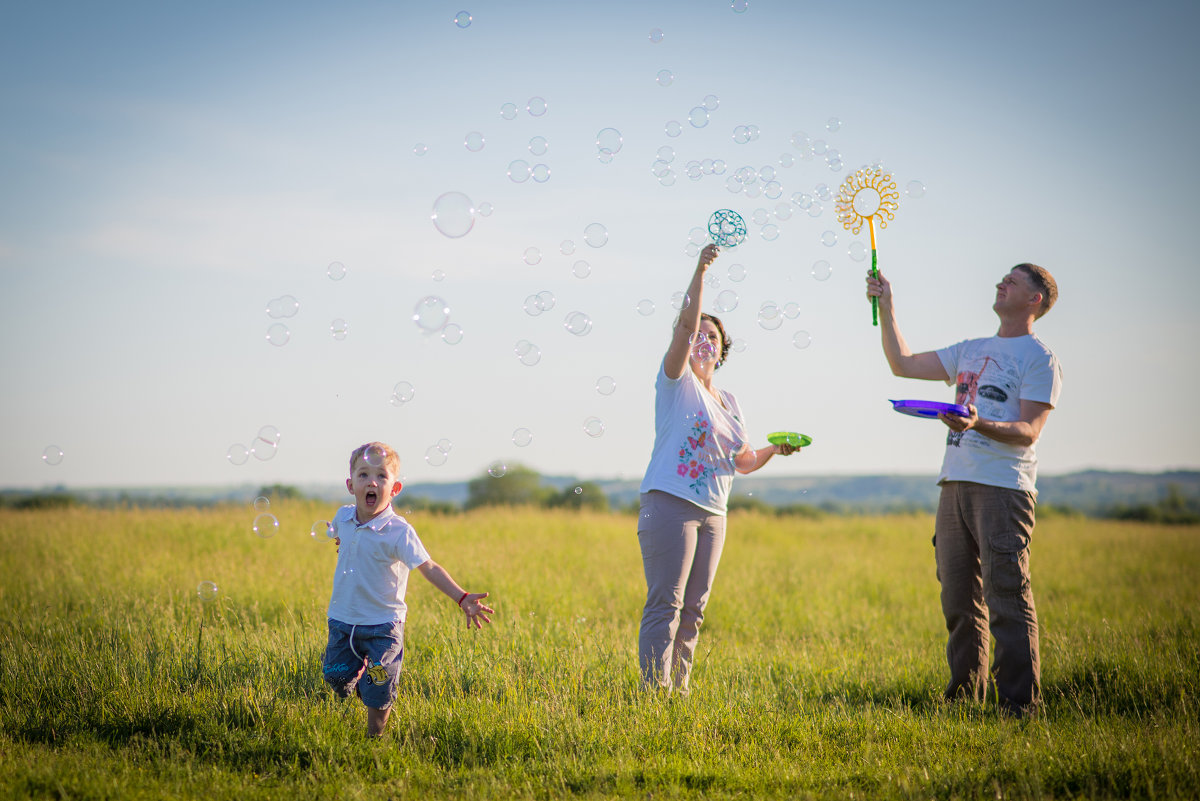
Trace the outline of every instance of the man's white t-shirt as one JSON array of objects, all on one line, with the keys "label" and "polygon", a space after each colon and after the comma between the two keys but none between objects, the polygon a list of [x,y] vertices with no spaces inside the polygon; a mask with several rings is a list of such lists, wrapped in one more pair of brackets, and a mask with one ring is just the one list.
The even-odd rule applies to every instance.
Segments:
[{"label": "man's white t-shirt", "polygon": [[366,524],[357,524],[354,504],[340,507],[333,521],[340,542],[328,617],[353,625],[371,625],[405,621],[407,608],[404,601],[409,573],[430,559],[414,528],[390,507]]},{"label": "man's white t-shirt", "polygon": [[[994,337],[966,340],[936,352],[956,391],[955,403],[975,404],[980,418],[1005,422],[1020,420],[1020,400],[1036,401],[1056,406],[1061,389],[1062,373],[1057,357],[1034,334],[1016,337]],[[1037,461],[1034,446],[1014,446],[991,439],[973,430],[949,433],[939,481],[965,481],[1035,492]]]},{"label": "man's white t-shirt", "polygon": [[719,390],[723,404],[707,392],[688,366],[679,379],[669,379],[660,363],[655,386],[655,439],[651,458],[640,488],[641,493],[658,490],[689,501],[714,514],[725,514],[735,471],[733,458],[749,440],[739,403],[731,393]]}]

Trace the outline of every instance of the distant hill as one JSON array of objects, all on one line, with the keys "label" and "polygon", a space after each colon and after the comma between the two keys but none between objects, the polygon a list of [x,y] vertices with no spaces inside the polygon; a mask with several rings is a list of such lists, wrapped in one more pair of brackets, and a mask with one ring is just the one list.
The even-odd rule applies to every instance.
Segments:
[{"label": "distant hill", "polygon": [[[883,512],[917,510],[934,511],[939,493],[935,474],[923,475],[884,475],[773,477],[741,476],[734,481],[734,495],[760,499],[771,507],[801,504],[837,511]],[[1072,509],[1091,515],[1101,514],[1118,507],[1158,503],[1173,486],[1195,508],[1200,510],[1200,471],[1178,471],[1155,473],[1091,470],[1057,476],[1040,476],[1038,504]],[[466,482],[439,484],[413,484],[405,486],[406,495],[460,504],[468,497]],[[613,506],[619,508],[636,502],[640,480],[596,480]],[[580,480],[574,477],[542,476],[543,483],[560,489]]]},{"label": "distant hill", "polygon": [[[880,475],[773,477],[741,476],[734,483],[734,497],[758,499],[771,506],[806,505],[831,511],[877,513],[900,511],[934,511],[939,491],[933,474],[925,475]],[[1190,509],[1200,512],[1200,471],[1177,471],[1154,473],[1091,470],[1055,476],[1044,475],[1039,478],[1039,504],[1099,516],[1118,508],[1159,503],[1172,492],[1183,498]],[[250,485],[215,487],[141,487],[90,489],[55,488],[54,492],[71,495],[87,502],[112,503],[124,500],[172,505],[190,505],[221,502],[243,502],[260,488]],[[406,484],[402,497],[461,505],[468,497],[467,482]],[[639,480],[591,480],[604,491],[614,509],[637,503]],[[336,503],[345,502],[349,496],[335,484],[297,486],[302,494]],[[570,476],[542,476],[542,483],[560,490],[581,480]],[[34,494],[48,494],[45,490],[37,492],[9,490],[0,492],[0,502]]]}]

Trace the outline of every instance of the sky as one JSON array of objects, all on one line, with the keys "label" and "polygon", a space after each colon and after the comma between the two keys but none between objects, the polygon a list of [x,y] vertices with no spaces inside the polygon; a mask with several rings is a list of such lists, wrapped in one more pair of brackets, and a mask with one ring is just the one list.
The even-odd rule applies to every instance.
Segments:
[{"label": "sky", "polygon": [[[736,347],[716,383],[738,395],[756,446],[779,429],[809,434],[814,444],[759,475],[936,474],[945,441],[942,424],[895,414],[888,399],[953,400],[952,388],[890,375],[863,291],[865,228],[857,237],[839,224],[830,195],[858,168],[880,165],[900,192],[895,218],[877,232],[879,267],[893,284],[901,332],[917,352],[995,333],[994,285],[1016,262],[1034,261],[1055,274],[1062,297],[1034,329],[1063,363],[1064,390],[1037,446],[1041,471],[1200,469],[1200,429],[1189,403],[1200,395],[1195,365],[1197,273],[1190,239],[1197,207],[1200,60],[1192,41],[1200,10],[1192,3],[793,2],[789,0],[630,2],[89,3],[52,1],[9,6],[0,30],[0,422],[3,433],[0,488],[342,483],[352,447],[374,439],[396,446],[406,482],[460,481],[519,463],[545,473],[597,479],[641,477],[653,442],[653,381],[711,213],[728,207],[747,220],[747,241],[719,255],[701,303],[720,312]],[[434,207],[447,192],[470,198],[459,210]]]}]

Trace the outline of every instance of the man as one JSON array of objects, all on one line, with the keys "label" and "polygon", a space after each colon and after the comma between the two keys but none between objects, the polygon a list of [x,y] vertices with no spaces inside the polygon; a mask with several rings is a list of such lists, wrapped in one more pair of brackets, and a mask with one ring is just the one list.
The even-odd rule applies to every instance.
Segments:
[{"label": "man", "polygon": [[945,697],[985,700],[988,677],[989,629],[996,642],[993,671],[1000,708],[1019,716],[1035,711],[1041,695],[1038,623],[1030,584],[1029,545],[1034,526],[1036,459],[1034,447],[1061,390],[1061,369],[1055,356],[1033,333],[1033,325],[1057,300],[1057,285],[1047,270],[1027,262],[1013,268],[997,285],[993,309],[1001,322],[996,336],[964,341],[941,350],[913,353],[898,329],[891,286],[882,275],[867,278],[867,295],[878,299],[882,346],[893,375],[957,383],[956,402],[968,406],[968,416],[943,413],[937,416],[949,429],[939,483],[942,487],[936,519],[934,541],[942,607],[948,631],[947,655],[951,676]]}]

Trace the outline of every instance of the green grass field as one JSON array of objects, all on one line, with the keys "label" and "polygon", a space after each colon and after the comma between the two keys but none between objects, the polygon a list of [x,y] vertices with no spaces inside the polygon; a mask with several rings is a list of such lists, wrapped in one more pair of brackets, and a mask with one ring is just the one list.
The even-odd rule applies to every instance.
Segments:
[{"label": "green grass field", "polygon": [[[1044,713],[1031,721],[1007,720],[993,707],[940,701],[946,674],[929,516],[782,518],[735,513],[700,642],[691,698],[664,698],[637,688],[636,634],[644,588],[633,516],[493,508],[456,516],[411,515],[430,553],[470,590],[490,590],[497,613],[489,630],[468,632],[456,607],[415,574],[410,581],[405,674],[386,736],[369,742],[361,703],[336,700],[322,683],[320,664],[334,549],[309,537],[311,522],[333,514],[329,506],[295,502],[273,506],[282,530],[269,540],[251,534],[252,509],[0,511],[0,798],[14,798],[675,798],[1197,798],[1200,794],[1200,529],[1056,517],[1039,522],[1033,549],[1034,586],[1042,627]],[[195,591],[207,579],[220,586],[218,598],[203,604]]]}]

